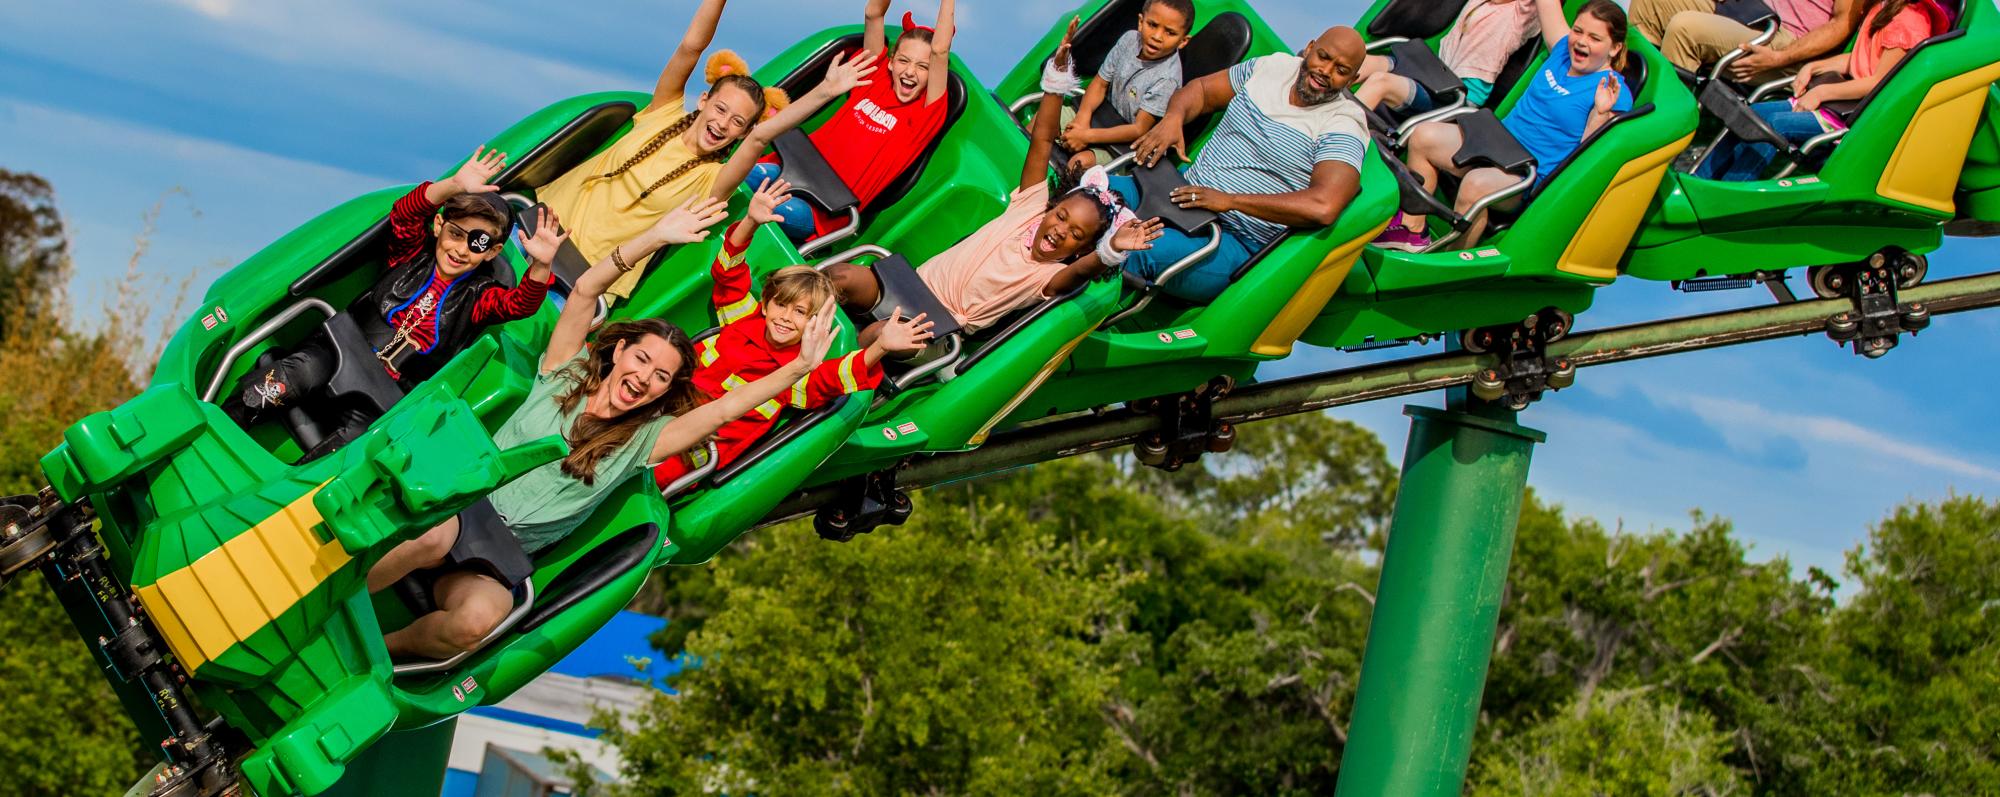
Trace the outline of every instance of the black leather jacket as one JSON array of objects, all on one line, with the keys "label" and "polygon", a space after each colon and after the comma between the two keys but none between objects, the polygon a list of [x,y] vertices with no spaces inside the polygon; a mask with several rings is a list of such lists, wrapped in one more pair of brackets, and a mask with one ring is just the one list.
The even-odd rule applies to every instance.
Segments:
[{"label": "black leather jacket", "polygon": [[[422,322],[427,326],[435,325],[437,332],[433,343],[427,350],[408,345],[399,346],[389,359],[391,371],[406,387],[427,378],[464,347],[480,329],[472,323],[472,308],[478,297],[489,288],[498,284],[489,265],[484,264],[461,276],[447,287],[439,309]],[[387,320],[391,315],[410,304],[425,288],[435,270],[434,254],[426,252],[387,272],[353,307],[360,330],[372,348],[379,352],[394,340],[397,329]]]}]

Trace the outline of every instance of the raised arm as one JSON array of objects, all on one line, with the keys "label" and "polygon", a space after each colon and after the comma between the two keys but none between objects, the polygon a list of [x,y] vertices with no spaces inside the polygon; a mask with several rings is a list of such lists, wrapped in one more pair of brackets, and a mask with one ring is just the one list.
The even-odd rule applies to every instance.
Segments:
[{"label": "raised arm", "polygon": [[666,102],[678,102],[683,95],[689,78],[698,66],[702,54],[712,42],[727,0],[703,0],[691,20],[687,30],[658,78],[648,110],[655,108]]},{"label": "raised arm", "polygon": [[[1092,251],[1073,261],[1050,278],[1042,290],[1043,296],[1055,296],[1066,292],[1099,276],[1107,266],[1096,251]],[[1160,237],[1164,224],[1157,218],[1140,221],[1132,221],[1124,225],[1113,235],[1110,245],[1113,250],[1126,253],[1151,249],[1152,241]]]},{"label": "raised arm", "polygon": [[1534,0],[1536,7],[1544,44],[1552,50],[1570,33],[1570,23],[1564,14],[1561,0]]},{"label": "raised arm", "polygon": [[1235,194],[1204,186],[1187,185],[1174,189],[1170,198],[1178,207],[1207,209],[1218,213],[1237,211],[1258,218],[1296,228],[1313,229],[1331,226],[1360,191],[1359,172],[1352,166],[1339,160],[1326,160],[1315,164],[1309,185],[1302,190],[1276,194]]},{"label": "raised arm", "polygon": [[864,11],[864,35],[862,51],[880,53],[887,47],[885,28],[886,16],[892,0],[869,0]]},{"label": "raised arm", "polygon": [[744,180],[775,138],[809,119],[828,103],[857,87],[871,84],[873,80],[865,79],[875,71],[879,56],[877,52],[861,52],[848,60],[835,56],[824,79],[803,97],[796,99],[776,114],[755,124],[718,173],[712,185],[710,196],[717,199],[727,199]]},{"label": "raised arm", "polygon": [[1054,141],[1060,130],[1060,114],[1063,97],[1055,93],[1047,93],[1041,99],[1034,117],[1029,150],[1026,155],[1018,188],[1026,189],[1044,182],[1048,179],[1049,159],[1054,146]]},{"label": "raised arm", "polygon": [[1186,120],[1227,107],[1237,95],[1228,75],[1228,70],[1224,70],[1203,76],[1182,86],[1171,98],[1165,115],[1144,134],[1132,143],[1136,158],[1141,165],[1152,166],[1171,148],[1183,162],[1187,159],[1184,127]]},{"label": "raised arm", "polygon": [[[588,269],[577,280],[565,302],[542,358],[541,369],[547,371],[565,364],[583,347],[596,313],[596,301],[626,270],[618,265],[635,266],[663,246],[703,241],[710,234],[707,228],[721,221],[726,215],[726,203],[711,199],[693,200],[666,214],[650,228],[633,239],[615,247],[613,252]],[[568,235],[556,237],[557,244]]]},{"label": "raised arm", "polygon": [[688,451],[711,436],[723,425],[747,413],[758,405],[777,398],[790,390],[799,380],[807,377],[825,358],[831,344],[836,307],[831,297],[807,324],[798,355],[795,359],[760,379],[726,393],[665,425],[654,442],[650,462],[660,462]]},{"label": "raised arm", "polygon": [[955,0],[941,0],[938,21],[933,32],[932,51],[930,60],[926,104],[934,103],[947,96],[949,85],[950,63],[950,50],[955,31]]}]

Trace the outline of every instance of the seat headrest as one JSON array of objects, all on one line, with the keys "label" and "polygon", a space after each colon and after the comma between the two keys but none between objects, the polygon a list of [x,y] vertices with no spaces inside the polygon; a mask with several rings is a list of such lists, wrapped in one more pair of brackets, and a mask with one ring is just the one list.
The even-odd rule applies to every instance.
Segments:
[{"label": "seat headrest", "polygon": [[1227,69],[1239,62],[1248,54],[1254,35],[1250,22],[1243,14],[1231,11],[1217,15],[1191,37],[1179,54],[1184,84],[1197,78]]},{"label": "seat headrest", "polygon": [[1645,86],[1649,76],[1649,69],[1647,60],[1642,54],[1632,51],[1628,48],[1626,52],[1625,63],[1619,71],[1628,89],[1636,101],[1640,93]]},{"label": "seat headrest", "polygon": [[1461,2],[1443,2],[1439,0],[1390,0],[1370,22],[1366,30],[1371,40],[1398,36],[1413,39],[1428,39],[1446,31],[1455,20],[1465,5]]}]

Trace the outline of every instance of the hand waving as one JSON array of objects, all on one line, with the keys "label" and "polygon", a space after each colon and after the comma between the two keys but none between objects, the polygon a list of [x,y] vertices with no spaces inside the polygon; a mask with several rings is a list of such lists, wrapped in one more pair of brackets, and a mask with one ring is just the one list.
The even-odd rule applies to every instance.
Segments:
[{"label": "hand waving", "polygon": [[1141,251],[1150,249],[1154,240],[1160,237],[1163,231],[1163,223],[1158,217],[1128,223],[1115,233],[1111,241],[1112,248],[1121,251]]},{"label": "hand waving", "polygon": [[802,375],[809,372],[825,360],[834,338],[836,306],[834,298],[829,297],[807,322],[803,333],[798,357],[793,362],[794,368]]},{"label": "hand waving", "polygon": [[703,197],[689,200],[661,217],[650,230],[666,246],[704,241],[709,234],[708,228],[724,220],[727,210],[727,202],[710,197]]},{"label": "hand waving", "polygon": [[1613,74],[1607,73],[1600,80],[1596,88],[1593,100],[1593,111],[1600,114],[1610,112],[1614,107],[1619,97],[1620,91],[1620,82]]},{"label": "hand waving", "polygon": [[462,165],[450,180],[464,193],[482,193],[498,191],[500,186],[488,182],[504,168],[508,154],[496,150],[488,151],[482,146],[476,150],[475,154]]},{"label": "hand waving", "polygon": [[569,236],[567,231],[558,232],[559,222],[554,212],[544,205],[538,209],[535,225],[535,232],[532,237],[525,235],[525,229],[516,234],[522,249],[532,263],[551,264],[559,247]]},{"label": "hand waving", "polygon": [[833,59],[821,84],[820,88],[831,94],[845,94],[857,87],[871,85],[873,81],[862,79],[875,71],[875,64],[879,57],[875,52],[856,53],[850,61],[843,61],[843,56],[837,55]]},{"label": "hand waving", "polygon": [[764,224],[783,220],[783,215],[777,212],[777,208],[791,199],[791,184],[783,179],[767,179],[760,184],[758,189],[751,198],[746,214],[747,220],[754,224]]},{"label": "hand waving", "polygon": [[1080,16],[1073,16],[1062,38],[1054,57],[1055,64],[1060,69],[1067,70],[1070,65],[1070,58],[1073,39],[1080,25]]},{"label": "hand waving", "polygon": [[927,314],[921,313],[913,317],[906,318],[902,316],[902,307],[894,307],[891,317],[878,331],[876,342],[884,352],[892,354],[914,353],[923,350],[933,337],[932,329],[936,324],[927,320]]}]

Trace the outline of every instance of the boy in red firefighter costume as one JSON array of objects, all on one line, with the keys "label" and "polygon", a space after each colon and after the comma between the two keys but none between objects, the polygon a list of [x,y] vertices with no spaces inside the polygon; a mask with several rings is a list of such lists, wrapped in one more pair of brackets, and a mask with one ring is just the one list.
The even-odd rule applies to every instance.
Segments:
[{"label": "boy in red firefighter costume", "polygon": [[[696,344],[697,364],[694,385],[713,398],[772,373],[796,357],[803,330],[812,314],[835,297],[831,280],[810,266],[789,266],[768,276],[760,294],[752,294],[752,271],[743,256],[758,225],[782,220],[776,208],[790,199],[788,182],[764,181],[750,201],[745,217],[730,227],[712,269],[714,303],[722,327],[719,333]],[[827,360],[783,395],[722,426],[715,435],[719,468],[728,465],[774,427],[783,408],[814,409],[838,396],[875,388],[883,378],[880,363],[884,357],[913,354],[927,347],[933,325],[922,314],[903,320],[898,307],[893,315],[901,320],[884,324],[879,335],[865,349]],[[689,460],[701,453],[672,458],[654,468],[655,481],[664,488],[699,464]]]}]

